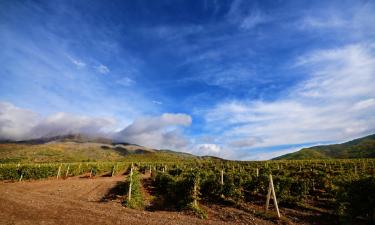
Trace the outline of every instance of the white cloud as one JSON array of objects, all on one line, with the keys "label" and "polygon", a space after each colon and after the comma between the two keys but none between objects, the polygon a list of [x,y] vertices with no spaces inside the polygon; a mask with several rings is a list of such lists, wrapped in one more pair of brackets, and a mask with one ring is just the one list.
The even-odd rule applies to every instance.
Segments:
[{"label": "white cloud", "polygon": [[45,137],[51,137],[60,135],[65,134],[83,134],[93,136],[105,136],[114,130],[116,121],[114,119],[106,118],[96,118],[83,116],[79,116],[60,112],[52,115],[40,121],[36,126],[32,128],[30,134],[32,138]]},{"label": "white cloud", "polygon": [[188,140],[183,136],[181,132],[178,128],[180,126],[190,126],[192,120],[190,116],[185,114],[175,114],[165,113],[158,117],[146,117],[135,120],[134,122],[118,133],[115,137],[118,141],[123,141],[160,149],[161,148],[170,148],[180,150],[185,147],[189,144]]},{"label": "white cloud", "polygon": [[57,113],[47,117],[44,117],[30,110],[20,108],[5,102],[0,102],[0,140],[23,140],[44,137],[48,137],[74,133],[78,133],[95,136],[98,135],[106,135],[113,131],[115,127],[115,120],[110,118],[94,118],[90,117],[73,115],[65,113]]},{"label": "white cloud", "polygon": [[199,144],[195,146],[195,153],[196,153],[200,155],[218,155],[222,150],[222,149],[219,145],[207,143],[205,144]]},{"label": "white cloud", "polygon": [[190,116],[185,114],[174,114],[166,113],[156,117],[146,117],[137,119],[131,124],[119,132],[115,132],[116,128],[116,121],[111,118],[99,118],[75,115],[61,112],[51,115],[47,117],[43,117],[35,112],[17,107],[9,103],[4,102],[0,102],[0,140],[22,140],[33,139],[43,137],[50,137],[69,134],[83,134],[91,136],[97,136],[112,137],[119,141],[132,143],[160,149],[171,148],[175,150],[182,150],[189,145],[189,141],[184,136],[179,128],[182,126],[190,126],[192,120]]},{"label": "white cloud", "polygon": [[138,119],[137,119],[130,125],[121,132],[123,133],[140,134],[140,133],[157,131],[162,129],[166,127],[175,126],[188,126],[191,124],[192,120],[190,116],[185,114],[175,114],[165,113],[158,117],[146,117]]},{"label": "white cloud", "polygon": [[246,137],[248,138],[243,138],[232,141],[228,143],[228,146],[234,148],[249,148],[262,141],[258,138],[254,137]]},{"label": "white cloud", "polygon": [[[207,123],[207,129],[211,129],[218,133],[222,133],[222,143],[227,143],[229,147],[233,147],[247,144],[249,148],[277,146],[288,144],[299,144],[328,141],[330,142],[343,141],[375,132],[375,106],[374,102],[375,94],[375,59],[374,50],[368,45],[347,45],[341,48],[315,51],[300,57],[295,65],[297,69],[303,69],[309,73],[310,77],[291,89],[284,97],[273,101],[232,101],[219,103],[214,109],[208,111],[205,116]],[[253,141],[246,143],[248,141],[231,141],[240,137],[254,137]]]},{"label": "white cloud", "polygon": [[0,102],[0,140],[19,140],[26,139],[30,135],[30,131],[37,123],[40,119],[39,115],[29,110],[19,108],[9,103],[5,102]]},{"label": "white cloud", "polygon": [[106,74],[110,72],[109,68],[107,66],[100,64],[102,65],[97,66],[96,68],[99,73]]},{"label": "white cloud", "polygon": [[356,103],[355,104],[353,107],[353,110],[363,110],[374,106],[375,104],[375,100],[374,98],[370,98],[370,99],[363,100]]}]

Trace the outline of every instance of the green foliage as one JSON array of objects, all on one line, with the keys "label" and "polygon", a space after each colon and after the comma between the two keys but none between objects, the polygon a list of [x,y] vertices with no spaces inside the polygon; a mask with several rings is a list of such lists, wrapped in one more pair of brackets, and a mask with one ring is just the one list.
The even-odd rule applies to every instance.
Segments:
[{"label": "green foliage", "polygon": [[21,175],[19,171],[19,167],[16,165],[9,164],[5,164],[0,167],[0,180],[15,180],[19,179]]},{"label": "green foliage", "polygon": [[194,203],[189,203],[187,207],[187,209],[189,209],[193,211],[196,216],[202,219],[207,219],[208,217],[208,216],[207,212],[198,206],[193,204]]},{"label": "green foliage", "polygon": [[154,181],[157,192],[169,206],[174,207],[181,209],[186,206],[194,200],[193,195],[194,182],[198,179],[195,173],[185,173],[175,177],[167,173],[158,173]]},{"label": "green foliage", "polygon": [[[0,164],[0,180],[19,180],[22,174],[22,179],[26,180],[33,179],[42,179],[52,177],[56,177],[60,167],[60,177],[71,176],[75,176],[83,174],[92,172],[92,177],[98,174],[111,173],[114,167],[115,169],[114,175],[128,168],[129,163],[120,163],[108,162],[106,163],[58,163],[36,164]],[[65,173],[68,172],[68,174]]]},{"label": "green foliage", "polygon": [[33,165],[5,164],[7,165],[2,165],[0,168],[0,180],[19,180],[22,174],[22,179],[38,179],[47,178],[51,176],[56,176],[58,168],[58,165],[49,164],[41,165]]},{"label": "green foliage", "polygon": [[236,202],[241,200],[244,198],[243,191],[242,186],[243,188],[244,180],[242,176],[241,175],[243,174],[236,173],[234,172],[224,173],[224,179],[225,181],[223,186],[222,193],[225,197],[230,199]]},{"label": "green foliage", "polygon": [[354,218],[360,216],[366,218],[370,224],[375,224],[375,179],[374,175],[369,177],[363,178],[356,180],[349,181],[345,182],[341,185],[337,194],[337,199],[338,203],[337,210],[343,221],[349,223]]},{"label": "green foliage", "polygon": [[[245,190],[249,191],[251,195],[252,194],[259,194],[263,195],[267,194],[268,186],[269,183],[268,174],[263,173],[258,177],[255,176],[250,180],[245,181],[244,186]],[[250,197],[249,195],[248,197]]]},{"label": "green foliage", "polygon": [[224,186],[219,183],[220,179],[219,173],[217,172],[215,173],[211,171],[206,171],[201,173],[201,178],[200,189],[202,194],[202,198],[209,201],[217,201],[221,200],[221,196],[223,192],[223,187]]},{"label": "green foliage", "polygon": [[[176,209],[180,210],[191,209],[197,216],[202,217],[198,203],[201,199],[205,202],[226,202],[239,203],[256,200],[264,200],[269,185],[269,174],[272,174],[277,198],[281,207],[293,205],[308,205],[310,199],[317,201],[323,199],[327,200],[333,210],[333,202],[337,202],[337,212],[342,216],[343,220],[349,221],[353,218],[363,217],[370,218],[373,209],[374,197],[371,191],[374,190],[375,159],[325,160],[266,161],[260,162],[213,161],[200,160],[173,161],[168,160],[163,162],[155,162],[133,161],[134,166],[140,171],[134,171],[134,184],[132,188],[133,200],[124,203],[129,207],[136,208],[142,208],[143,201],[141,192],[140,173],[148,173],[150,166],[152,170],[152,180],[157,196],[157,201],[164,204],[160,204],[169,209]],[[88,173],[92,170],[94,175],[116,174],[123,174],[130,169],[131,162],[80,162],[76,163],[15,164],[0,164],[0,180],[19,180],[21,176],[25,179],[42,179],[56,176],[59,168],[61,168],[61,178],[65,177],[67,170],[69,177]],[[221,173],[222,169],[225,183],[221,184]],[[259,171],[258,177],[256,171]]]},{"label": "green foliage", "polygon": [[183,173],[181,169],[172,169],[170,174],[166,172],[157,174],[154,180],[154,184],[156,188],[157,193],[159,196],[159,200],[163,202],[164,207],[175,208],[179,210],[191,210],[194,214],[200,218],[204,219],[208,217],[207,213],[199,207],[198,202],[200,199],[201,192],[200,191],[200,186],[201,174],[196,170],[192,170],[188,172]]},{"label": "green foliage", "polygon": [[[143,209],[144,207],[144,201],[142,193],[141,175],[138,171],[134,170],[133,169],[132,182],[131,199],[126,198],[125,202],[124,200],[124,205],[130,208],[137,209]],[[128,178],[127,181],[126,186],[129,187],[130,178]]]}]

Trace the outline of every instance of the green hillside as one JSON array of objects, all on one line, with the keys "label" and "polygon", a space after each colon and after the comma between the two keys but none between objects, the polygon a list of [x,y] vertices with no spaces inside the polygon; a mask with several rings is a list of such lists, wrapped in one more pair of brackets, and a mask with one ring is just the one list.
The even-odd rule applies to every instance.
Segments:
[{"label": "green hillside", "polygon": [[150,161],[154,162],[165,161],[183,161],[206,159],[205,157],[200,157],[185,153],[168,150],[158,150],[127,143],[116,143],[109,139],[101,138],[90,138],[80,135],[68,135],[56,137],[16,142],[11,142],[7,141],[0,143],[0,163],[33,163],[56,162],[62,162],[115,161],[132,161],[145,162]]},{"label": "green hillside", "polygon": [[351,141],[340,144],[327,145],[317,146],[302,149],[299,151],[274,158],[275,160],[279,160],[284,159],[282,160],[307,159],[333,159],[356,158],[375,158],[375,134],[364,137],[356,139]]}]

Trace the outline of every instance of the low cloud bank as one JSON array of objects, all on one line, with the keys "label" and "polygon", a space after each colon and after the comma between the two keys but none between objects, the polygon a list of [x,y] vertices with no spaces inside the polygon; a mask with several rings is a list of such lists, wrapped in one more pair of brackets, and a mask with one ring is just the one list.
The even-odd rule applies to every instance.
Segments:
[{"label": "low cloud bank", "polygon": [[9,140],[16,141],[34,139],[44,137],[50,137],[69,134],[82,134],[90,136],[98,136],[111,137],[117,141],[133,143],[143,145],[154,148],[165,148],[180,149],[185,147],[190,143],[182,134],[181,126],[190,126],[192,120],[190,116],[186,114],[174,114],[168,113],[155,117],[146,117],[137,119],[131,124],[120,131],[116,133],[116,120],[111,118],[89,117],[70,114],[61,112],[45,117],[37,113],[27,109],[20,108],[8,102],[0,102],[0,140]]}]

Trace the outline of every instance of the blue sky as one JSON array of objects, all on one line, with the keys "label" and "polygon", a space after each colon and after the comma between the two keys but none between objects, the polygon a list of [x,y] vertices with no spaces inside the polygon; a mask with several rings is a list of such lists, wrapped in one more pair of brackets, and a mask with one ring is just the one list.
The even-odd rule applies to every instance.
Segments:
[{"label": "blue sky", "polygon": [[75,132],[108,136],[121,140],[157,148],[169,148],[201,155],[208,154],[233,159],[252,160],[267,159],[311,145],[340,142],[375,132],[375,5],[373,1],[188,1],[14,1],[0,1],[0,138],[17,140]]}]

